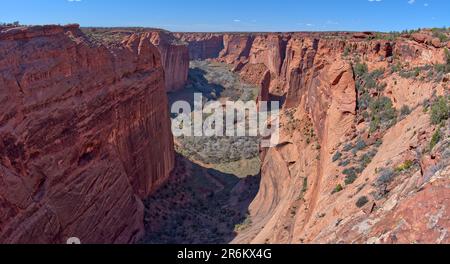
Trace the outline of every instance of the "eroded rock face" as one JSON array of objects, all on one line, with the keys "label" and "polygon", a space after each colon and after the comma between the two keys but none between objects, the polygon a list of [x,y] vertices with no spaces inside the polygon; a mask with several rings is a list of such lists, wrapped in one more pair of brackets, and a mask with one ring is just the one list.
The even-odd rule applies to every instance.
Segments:
[{"label": "eroded rock face", "polygon": [[160,50],[162,62],[165,72],[166,91],[170,92],[182,89],[186,84],[188,76],[189,66],[189,51],[187,45],[179,41],[170,34],[170,33],[162,31],[157,31],[152,33],[151,42]]},{"label": "eroded rock face", "polygon": [[189,47],[189,55],[191,60],[200,60],[216,58],[218,57],[220,53],[224,48],[224,36],[220,34],[208,33],[203,34],[201,33],[193,33],[189,34],[179,33],[174,34],[175,37],[184,41],[188,43]]},{"label": "eroded rock face", "polygon": [[0,224],[0,243],[64,243],[70,237],[79,237],[83,243],[129,243],[137,241],[143,234],[143,206],[140,198],[146,197],[165,181],[174,165],[173,141],[170,128],[162,65],[158,50],[151,42],[151,33],[131,34],[119,47],[113,48],[93,44],[79,29],[76,24],[68,27],[51,26],[7,29],[0,32]]},{"label": "eroded rock face", "polygon": [[[250,208],[252,226],[239,234],[234,243],[448,243],[449,235],[445,232],[449,225],[449,190],[448,165],[437,158],[431,162],[420,154],[427,145],[435,130],[430,124],[429,116],[422,108],[423,101],[437,95],[448,95],[449,88],[445,78],[438,78],[434,81],[425,81],[425,73],[418,73],[419,77],[410,78],[393,70],[399,62],[409,69],[445,63],[444,45],[414,36],[405,36],[391,41],[386,38],[376,39],[373,33],[355,34],[338,33],[325,36],[317,33],[268,34],[215,34],[214,38],[223,38],[223,50],[213,59],[231,64],[243,79],[262,86],[260,96],[262,100],[281,98],[284,103],[281,119],[281,140],[278,147],[262,150],[262,179],[259,193]],[[365,63],[369,72],[384,68],[379,85],[383,85],[383,89],[369,95],[375,98],[382,96],[388,98],[398,112],[405,106],[414,111],[384,132],[368,133],[369,129],[357,109],[361,101],[354,67],[357,61],[353,55]],[[358,164],[348,165],[335,154],[350,142],[354,142],[359,138],[364,141],[364,148],[379,141],[376,152],[366,163],[353,183],[344,184],[345,176],[342,171]],[[212,57],[204,51],[204,41],[211,38],[211,34],[193,34],[185,33],[177,36],[189,43],[190,52],[200,58]],[[384,188],[376,186],[380,176],[380,170],[386,167],[399,168],[408,160],[418,165],[406,173],[400,173]],[[356,152],[355,156],[360,163],[364,156]],[[221,43],[209,43],[216,49],[220,49]],[[432,193],[439,193],[440,197],[432,197]],[[419,219],[421,215],[426,215],[426,219]],[[381,190],[383,197],[376,195]]]}]

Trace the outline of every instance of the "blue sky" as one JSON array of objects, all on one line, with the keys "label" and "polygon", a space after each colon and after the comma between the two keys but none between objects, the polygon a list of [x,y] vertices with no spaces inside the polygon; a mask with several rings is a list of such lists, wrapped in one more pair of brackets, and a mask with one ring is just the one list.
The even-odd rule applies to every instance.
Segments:
[{"label": "blue sky", "polygon": [[13,0],[3,0],[0,6],[0,22],[19,21],[23,24],[57,24],[78,23],[84,26],[138,26],[163,28],[173,31],[328,31],[337,30],[360,31],[366,30],[381,31],[388,31],[429,27],[437,27],[450,26],[450,1],[446,0],[188,0]]}]

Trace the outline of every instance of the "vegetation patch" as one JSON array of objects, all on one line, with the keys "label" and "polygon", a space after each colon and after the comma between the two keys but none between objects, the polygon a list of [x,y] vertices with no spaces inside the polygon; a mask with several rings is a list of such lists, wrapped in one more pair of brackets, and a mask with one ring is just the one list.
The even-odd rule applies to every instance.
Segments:
[{"label": "vegetation patch", "polygon": [[234,230],[236,231],[234,232],[241,232],[243,231],[252,225],[252,221],[250,216],[248,214],[245,219],[242,223],[236,225]]},{"label": "vegetation patch", "polygon": [[382,96],[375,99],[371,102],[369,107],[371,115],[370,126],[370,132],[372,133],[380,129],[385,130],[391,127],[396,124],[397,118],[397,112],[392,103],[391,99],[387,97]]},{"label": "vegetation patch", "polygon": [[357,172],[355,168],[353,166],[352,168],[348,168],[343,171],[343,174],[346,175],[345,180],[345,184],[348,185],[349,185],[355,182],[357,178]]},{"label": "vegetation patch", "polygon": [[342,155],[342,153],[338,151],[333,155],[332,160],[332,162],[335,162],[341,159]]},{"label": "vegetation patch", "polygon": [[450,118],[450,107],[448,98],[446,98],[442,96],[440,96],[436,102],[431,106],[431,120],[432,124],[436,125],[440,124]]},{"label": "vegetation patch", "polygon": [[397,167],[395,170],[396,173],[402,173],[409,170],[413,167],[414,163],[413,161],[409,160],[406,161]]},{"label": "vegetation patch", "polygon": [[356,206],[359,208],[361,208],[369,202],[368,198],[365,196],[360,197],[357,201],[356,204]]},{"label": "vegetation patch", "polygon": [[342,191],[344,189],[342,185],[340,184],[338,184],[334,189],[332,192],[332,194],[338,193]]},{"label": "vegetation patch", "polygon": [[442,138],[442,135],[440,129],[437,129],[435,133],[433,134],[430,144],[431,145],[429,147],[431,152],[433,149],[439,142]]},{"label": "vegetation patch", "polygon": [[[260,162],[259,159],[259,152],[260,138],[251,136],[227,136],[181,136],[176,138],[177,151],[190,160],[221,171],[244,177],[250,175],[255,175],[259,173]],[[256,99],[257,91],[257,87],[242,82],[239,75],[231,71],[228,65],[220,63],[204,61],[193,61],[190,65],[189,77],[187,86],[183,90],[168,94],[170,102],[174,102],[180,100],[184,100],[193,103],[194,93],[201,93],[207,101],[219,101],[223,99],[234,101],[240,100],[245,101]],[[236,117],[236,122],[245,122],[246,127],[248,124],[247,119],[238,121]],[[204,118],[207,118],[204,113]]]}]

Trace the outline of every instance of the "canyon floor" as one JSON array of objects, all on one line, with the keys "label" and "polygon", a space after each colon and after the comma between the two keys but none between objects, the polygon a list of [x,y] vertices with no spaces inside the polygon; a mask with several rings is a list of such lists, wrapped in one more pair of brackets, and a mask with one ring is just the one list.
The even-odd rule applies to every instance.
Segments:
[{"label": "canyon floor", "polygon": [[[230,243],[236,237],[237,233],[248,228],[251,224],[248,208],[259,190],[260,176],[259,139],[254,137],[182,137],[175,138],[177,154],[176,165],[167,184],[145,201],[146,211],[146,237],[140,242],[152,244],[156,243],[160,244],[173,243],[198,244]],[[238,74],[232,72],[229,66],[223,63],[207,61],[192,61],[190,65],[188,84],[182,91],[169,93],[170,105],[176,101],[181,100],[193,103],[193,93],[200,93],[208,100],[241,100],[245,101],[257,99],[258,87],[243,82]]]}]

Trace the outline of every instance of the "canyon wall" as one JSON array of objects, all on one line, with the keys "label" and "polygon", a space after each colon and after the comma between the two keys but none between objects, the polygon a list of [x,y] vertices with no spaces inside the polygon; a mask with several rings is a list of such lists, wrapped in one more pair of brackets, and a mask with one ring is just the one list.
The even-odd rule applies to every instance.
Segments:
[{"label": "canyon wall", "polygon": [[[245,80],[262,85],[261,99],[282,99],[284,104],[281,116],[281,141],[277,147],[262,150],[262,180],[259,193],[250,208],[252,225],[237,235],[236,243],[448,243],[450,238],[446,231],[450,226],[448,207],[450,206],[450,166],[447,139],[429,151],[429,141],[438,130],[448,135],[449,123],[439,127],[431,124],[427,104],[438,96],[449,96],[449,76],[437,68],[446,63],[445,43],[439,43],[428,34],[424,41],[416,36],[399,36],[394,39],[369,33],[351,33],[215,34],[194,34],[184,33],[177,36],[189,43],[190,53],[199,58],[210,58],[209,50],[221,50],[215,60],[232,64]],[[377,110],[383,115],[402,112],[392,124],[381,127]],[[389,114],[378,108],[381,101]]]},{"label": "canyon wall", "polygon": [[11,28],[3,29],[0,34],[0,243],[64,243],[70,237],[79,237],[83,243],[130,243],[138,241],[143,233],[144,208],[141,199],[148,196],[165,181],[174,165],[173,139],[171,134],[164,80],[164,71],[159,52],[151,42],[153,38],[151,33],[138,33],[127,36],[123,42],[109,46],[96,43],[81,32],[77,24],[64,27],[54,26]]},{"label": "canyon wall", "polygon": [[161,54],[162,63],[164,68],[165,74],[166,90],[169,92],[177,91],[178,90],[183,89],[186,84],[188,76],[189,66],[189,51],[187,45],[173,37],[170,33],[162,31],[156,31],[152,33],[151,40],[154,45],[158,48]]},{"label": "canyon wall", "polygon": [[174,33],[173,35],[178,39],[188,43],[189,52],[189,56],[191,60],[200,60],[216,58],[218,57],[220,53],[224,48],[224,40],[223,35],[219,34],[211,33],[190,33],[186,34],[182,33]]}]

